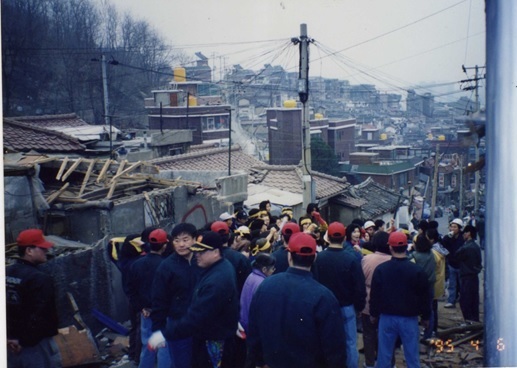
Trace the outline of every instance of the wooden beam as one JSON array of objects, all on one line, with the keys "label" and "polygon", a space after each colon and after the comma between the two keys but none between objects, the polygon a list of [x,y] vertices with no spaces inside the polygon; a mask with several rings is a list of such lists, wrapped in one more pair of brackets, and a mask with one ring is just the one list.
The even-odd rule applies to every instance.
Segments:
[{"label": "wooden beam", "polygon": [[[125,165],[128,161],[127,160],[123,160],[119,165],[119,167],[117,171],[117,173],[114,178],[111,182],[110,190],[109,191],[106,197],[106,199],[111,199],[112,196],[115,190],[117,181],[118,181],[118,177],[117,176],[123,172],[123,169]],[[116,176],[117,178],[116,180],[115,178]]]},{"label": "wooden beam", "polygon": [[[138,162],[129,167],[121,172],[116,174],[112,179],[111,182],[113,182],[122,176],[134,170],[140,166],[142,165],[142,161],[138,161]],[[124,162],[126,162],[125,160]]]},{"label": "wooden beam", "polygon": [[96,181],[98,183],[99,183],[103,180],[110,165],[111,161],[111,159],[107,159]]},{"label": "wooden beam", "polygon": [[83,180],[82,185],[79,192],[77,197],[81,197],[83,192],[84,192],[86,185],[90,177],[92,171],[95,164],[98,160],[96,159],[91,161],[87,171]]},{"label": "wooden beam", "polygon": [[153,219],[155,221],[155,225],[159,223],[159,219],[155,211],[149,196],[147,192],[143,190],[143,194],[146,201],[150,209]]},{"label": "wooden beam", "polygon": [[47,198],[47,202],[49,205],[59,197],[66,189],[69,185],[69,184],[67,181],[60,189],[52,194]]},{"label": "wooden beam", "polygon": [[66,156],[63,160],[57,175],[56,174],[56,179],[59,180],[60,180],[67,165],[68,161],[68,156]]},{"label": "wooden beam", "polygon": [[61,179],[61,181],[65,181],[75,170],[84,159],[84,158],[80,157],[82,158],[77,159],[75,162],[68,170],[63,176]]}]

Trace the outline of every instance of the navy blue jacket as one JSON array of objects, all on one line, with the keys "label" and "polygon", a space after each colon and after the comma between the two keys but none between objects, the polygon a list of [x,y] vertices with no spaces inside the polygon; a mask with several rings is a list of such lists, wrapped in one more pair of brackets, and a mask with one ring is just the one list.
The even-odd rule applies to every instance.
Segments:
[{"label": "navy blue jacket", "polygon": [[429,320],[431,309],[431,297],[429,291],[429,287],[434,287],[429,284],[427,276],[423,268],[410,261],[408,258],[398,258],[392,257],[390,261],[385,262],[379,265],[375,270],[373,274],[369,301],[370,315],[374,317],[378,317],[383,314],[411,317],[421,315],[424,320]]},{"label": "navy blue jacket", "polygon": [[193,255],[190,262],[180,255],[173,253],[162,262],[157,269],[152,288],[152,311],[151,316],[153,327],[153,331],[164,329],[168,317],[177,320],[185,315],[191,302],[194,290],[202,270],[197,265],[196,259]]},{"label": "navy blue jacket", "polygon": [[280,248],[271,254],[275,257],[275,269],[274,274],[285,272],[289,267],[287,255],[288,252],[284,245]]},{"label": "navy blue jacket", "polygon": [[456,252],[456,259],[459,261],[460,277],[477,276],[482,269],[482,262],[481,251],[479,245],[475,241],[471,239],[464,243]]},{"label": "navy blue jacket", "polygon": [[224,340],[235,335],[237,328],[239,316],[239,298],[237,293],[235,272],[230,262],[223,258],[203,271],[194,292],[191,303],[186,314],[178,320],[168,320],[166,329],[162,331],[167,340],[181,339],[192,336],[201,340]]},{"label": "navy blue jacket", "polygon": [[6,318],[7,336],[10,339],[18,339],[20,344],[25,347],[37,345],[43,339],[57,334],[58,322],[57,312],[55,304],[55,294],[52,277],[41,271],[33,264],[21,259],[15,264],[11,265],[6,268]]},{"label": "navy blue jacket", "polygon": [[346,352],[343,322],[338,302],[332,292],[315,280],[310,272],[291,267],[285,272],[267,278],[261,283],[253,297],[250,307],[248,341],[250,359],[260,366],[266,364],[271,368],[299,368],[346,367]]},{"label": "navy blue jacket", "polygon": [[237,289],[240,296],[241,291],[247,278],[252,271],[251,263],[249,259],[240,252],[228,247],[223,247],[222,251],[223,257],[227,259],[231,263],[234,268],[236,275]]},{"label": "navy blue jacket", "polygon": [[314,274],[317,280],[332,291],[338,300],[340,306],[348,306],[353,304],[356,311],[363,311],[366,301],[366,292],[365,279],[361,264],[355,255],[341,248],[328,247],[323,251],[318,254],[314,266]]},{"label": "navy blue jacket", "polygon": [[128,297],[131,304],[137,311],[140,311],[144,308],[151,308],[152,302],[152,287],[156,271],[163,259],[160,254],[150,253],[138,259],[131,265],[129,274],[128,275]]},{"label": "navy blue jacket", "polygon": [[456,251],[464,244],[464,240],[461,231],[456,238],[447,235],[442,238],[442,245],[450,252],[447,256],[447,260],[449,265],[454,268],[459,268],[459,262],[456,258]]}]

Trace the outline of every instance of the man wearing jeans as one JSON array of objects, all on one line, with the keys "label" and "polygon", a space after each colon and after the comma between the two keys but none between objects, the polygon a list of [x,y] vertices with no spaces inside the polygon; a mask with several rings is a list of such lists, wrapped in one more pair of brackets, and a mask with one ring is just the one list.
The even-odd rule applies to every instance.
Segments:
[{"label": "man wearing jeans", "polygon": [[419,332],[418,317],[422,315],[422,324],[427,328],[431,311],[431,303],[429,290],[430,286],[427,276],[423,269],[409,260],[406,255],[407,247],[407,236],[401,232],[394,232],[390,234],[388,242],[392,256],[391,260],[381,264],[374,271],[372,280],[370,296],[370,314],[372,323],[378,322],[378,344],[379,344],[376,368],[391,368],[394,348],[397,338],[401,339],[407,367],[412,368],[420,367],[419,350]]},{"label": "man wearing jeans", "polygon": [[443,237],[442,244],[449,252],[447,257],[448,277],[448,297],[447,302],[444,306],[444,308],[455,308],[455,306],[460,288],[460,268],[459,262],[456,258],[456,251],[463,245],[464,241],[462,234],[463,222],[461,219],[457,218],[452,220],[449,226],[450,233]]},{"label": "man wearing jeans", "polygon": [[361,265],[358,259],[351,253],[343,249],[343,244],[345,236],[345,229],[344,225],[338,222],[332,222],[328,228],[327,235],[330,245],[323,251],[319,253],[314,265],[314,271],[316,279],[322,284],[331,290],[338,300],[344,321],[344,327],[346,343],[347,363],[347,368],[354,368],[358,367],[359,356],[357,348],[357,337],[356,314],[364,308],[366,299],[366,292],[365,279]]}]

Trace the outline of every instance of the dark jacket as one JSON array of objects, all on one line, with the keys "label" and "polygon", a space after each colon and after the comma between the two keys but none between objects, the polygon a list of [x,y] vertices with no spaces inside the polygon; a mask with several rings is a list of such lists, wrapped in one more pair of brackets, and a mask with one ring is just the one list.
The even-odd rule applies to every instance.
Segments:
[{"label": "dark jacket", "polygon": [[161,262],[157,270],[154,279],[152,290],[152,310],[151,317],[153,324],[152,331],[164,329],[168,317],[176,321],[185,315],[191,302],[193,293],[202,270],[197,265],[196,259],[193,255],[190,262],[186,259],[178,254],[174,253]]},{"label": "dark jacket", "polygon": [[340,306],[348,306],[353,304],[356,311],[360,311],[364,308],[366,300],[366,292],[365,279],[361,265],[356,256],[341,248],[328,247],[323,251],[319,253],[313,266],[317,280],[332,291],[338,300]]},{"label": "dark jacket", "polygon": [[57,312],[55,302],[55,294],[53,280],[51,276],[37,269],[37,267],[31,263],[21,259],[15,264],[11,265],[6,268],[6,295],[7,337],[10,339],[18,339],[22,346],[35,346],[43,339],[57,334],[58,322]]},{"label": "dark jacket", "polygon": [[234,269],[236,274],[237,288],[239,296],[242,289],[247,278],[252,271],[251,263],[249,259],[240,252],[228,247],[223,247],[223,252],[222,250],[223,257],[227,259],[232,265]]},{"label": "dark jacket", "polygon": [[258,288],[252,299],[250,308],[248,342],[250,359],[258,365],[266,364],[272,368],[299,368],[346,367],[346,352],[343,322],[338,302],[332,292],[315,280],[310,272],[291,267],[285,272],[266,278]]},{"label": "dark jacket", "polygon": [[456,251],[456,259],[459,263],[460,273],[460,277],[477,276],[482,269],[482,264],[481,251],[479,245],[473,240],[468,240],[465,244]]},{"label": "dark jacket", "polygon": [[272,254],[275,259],[275,269],[274,274],[285,272],[289,267],[287,255],[288,252],[287,249],[283,246],[274,252]]},{"label": "dark jacket", "polygon": [[223,258],[204,270],[194,291],[192,302],[186,314],[178,320],[168,320],[166,329],[161,331],[168,340],[180,339],[192,336],[201,340],[224,340],[235,335],[239,318],[239,298],[237,293],[235,272],[229,261]]},{"label": "dark jacket", "polygon": [[152,290],[153,282],[157,269],[163,260],[162,255],[150,253],[138,259],[131,265],[129,274],[128,275],[128,297],[130,302],[135,309],[135,310],[140,311],[144,308],[151,308],[152,304]]},{"label": "dark jacket", "polygon": [[385,262],[381,264],[375,269],[372,280],[369,305],[370,307],[370,315],[374,317],[378,317],[383,314],[411,317],[421,315],[424,320],[429,320],[431,309],[431,304],[428,278],[424,270],[419,266],[412,262],[407,258],[398,258],[392,257],[390,261]]},{"label": "dark jacket", "polygon": [[464,241],[461,231],[456,238],[446,235],[442,238],[442,245],[450,252],[447,256],[447,261],[450,266],[454,268],[459,268],[459,262],[455,256],[456,251],[463,245]]}]

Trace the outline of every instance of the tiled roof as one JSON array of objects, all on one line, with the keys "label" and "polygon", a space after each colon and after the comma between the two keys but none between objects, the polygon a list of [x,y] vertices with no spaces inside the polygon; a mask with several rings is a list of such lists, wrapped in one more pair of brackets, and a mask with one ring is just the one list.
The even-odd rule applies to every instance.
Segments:
[{"label": "tiled roof", "polygon": [[89,125],[85,121],[78,117],[74,112],[70,114],[51,115],[33,116],[13,117],[9,119],[39,127],[43,128],[56,127],[75,127]]},{"label": "tiled roof", "polygon": [[3,123],[3,141],[4,149],[14,152],[27,152],[33,150],[40,152],[77,152],[84,151],[85,147],[76,139],[59,132],[50,130],[10,119],[11,118],[4,118]]},{"label": "tiled roof", "polygon": [[[248,182],[279,189],[293,193],[302,193],[302,174],[300,168],[295,166],[268,165],[249,155],[243,152],[239,146],[232,146],[231,157],[231,169],[245,171],[249,173]],[[202,151],[196,151],[191,153],[152,160],[149,162],[155,165],[161,170],[181,170],[204,171],[223,171],[228,169],[228,148],[216,148]],[[316,172],[312,172],[312,176],[316,184],[316,197],[320,199],[332,197],[342,192],[351,185],[346,180]]]},{"label": "tiled roof", "polygon": [[365,219],[374,219],[387,213],[392,212],[396,209],[397,205],[401,205],[403,200],[409,198],[402,196],[402,197],[396,192],[368,178],[362,183],[349,188],[349,190],[338,198],[339,201],[346,203],[354,207],[361,207],[361,216]]}]

